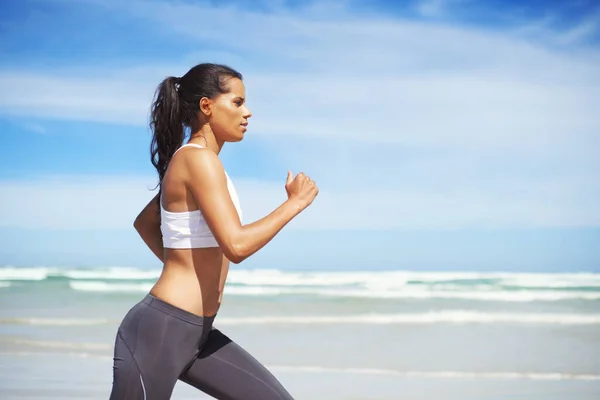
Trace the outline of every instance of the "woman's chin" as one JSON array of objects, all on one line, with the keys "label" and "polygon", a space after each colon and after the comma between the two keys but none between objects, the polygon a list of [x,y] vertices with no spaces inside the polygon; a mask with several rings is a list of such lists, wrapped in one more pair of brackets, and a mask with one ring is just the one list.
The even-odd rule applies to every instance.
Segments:
[{"label": "woman's chin", "polygon": [[235,135],[229,135],[226,141],[227,142],[239,142],[243,140],[244,136],[243,132],[242,134],[239,133]]}]

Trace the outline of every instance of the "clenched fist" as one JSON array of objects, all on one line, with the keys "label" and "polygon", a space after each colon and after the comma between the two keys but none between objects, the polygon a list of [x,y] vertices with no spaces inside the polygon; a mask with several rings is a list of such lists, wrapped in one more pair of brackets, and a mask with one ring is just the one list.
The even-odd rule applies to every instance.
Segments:
[{"label": "clenched fist", "polygon": [[297,201],[301,208],[304,209],[310,205],[318,194],[318,189],[314,181],[312,180],[302,172],[293,177],[292,172],[288,170],[287,178],[285,188],[289,199],[292,200]]}]

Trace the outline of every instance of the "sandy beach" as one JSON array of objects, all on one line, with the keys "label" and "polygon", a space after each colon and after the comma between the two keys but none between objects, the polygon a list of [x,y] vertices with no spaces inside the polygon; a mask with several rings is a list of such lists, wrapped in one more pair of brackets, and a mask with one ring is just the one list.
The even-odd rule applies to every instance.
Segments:
[{"label": "sandy beach", "polygon": [[[321,400],[396,399],[540,399],[597,399],[600,395],[600,317],[598,313],[599,275],[478,275],[392,272],[351,272],[233,271],[226,299],[214,324],[268,367],[298,399]],[[112,348],[117,327],[128,308],[141,298],[158,271],[129,269],[0,269],[0,365],[0,398],[6,399],[107,399],[112,381]],[[180,381],[175,388],[173,399],[208,398]]]}]

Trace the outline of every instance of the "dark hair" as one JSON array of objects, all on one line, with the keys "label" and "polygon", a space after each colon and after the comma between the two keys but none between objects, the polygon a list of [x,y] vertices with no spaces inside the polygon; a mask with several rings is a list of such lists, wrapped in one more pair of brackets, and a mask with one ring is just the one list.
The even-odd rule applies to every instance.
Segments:
[{"label": "dark hair", "polygon": [[151,110],[151,116],[150,127],[153,133],[151,145],[151,161],[159,176],[159,189],[170,161],[176,150],[182,145],[185,138],[185,129],[190,127],[192,122],[196,119],[200,101],[203,97],[212,98],[229,91],[227,83],[232,78],[242,79],[242,75],[230,67],[218,64],[204,63],[192,67],[182,78],[168,77],[161,82],[157,88]]}]

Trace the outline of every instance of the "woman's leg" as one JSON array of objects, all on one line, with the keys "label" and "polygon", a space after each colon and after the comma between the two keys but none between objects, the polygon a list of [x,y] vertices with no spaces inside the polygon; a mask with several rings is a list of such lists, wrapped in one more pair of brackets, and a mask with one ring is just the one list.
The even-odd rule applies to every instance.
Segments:
[{"label": "woman's leg", "polygon": [[180,376],[181,380],[220,400],[289,400],[293,398],[272,374],[260,363],[246,351],[223,334],[218,329],[214,329],[210,332],[206,344],[187,370]]},{"label": "woman's leg", "polygon": [[[153,398],[147,394],[147,390],[153,394],[157,390],[148,386],[150,381],[148,374],[142,373],[127,342],[123,339],[121,331],[119,329],[115,342],[113,372],[113,383],[110,400],[115,400],[119,399],[128,400],[139,400]],[[162,387],[169,386],[169,382],[163,382]]]},{"label": "woman's leg", "polygon": [[113,385],[110,400],[158,400],[169,399],[179,376],[190,364],[198,353],[198,348],[202,341],[204,331],[202,318],[194,316],[167,304],[151,296],[147,296],[144,300],[133,307],[124,319],[118,331],[115,343],[113,373]]}]

